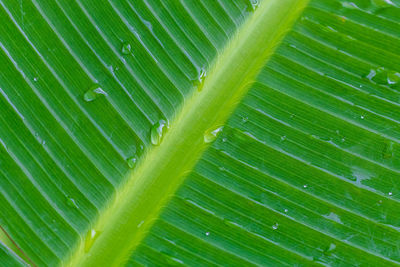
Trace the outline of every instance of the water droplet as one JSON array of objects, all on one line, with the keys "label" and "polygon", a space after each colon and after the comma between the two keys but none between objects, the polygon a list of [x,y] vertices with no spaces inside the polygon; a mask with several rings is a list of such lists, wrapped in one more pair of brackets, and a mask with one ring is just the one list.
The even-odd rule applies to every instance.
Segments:
[{"label": "water droplet", "polygon": [[151,143],[154,145],[159,145],[161,142],[165,134],[168,127],[167,122],[164,120],[160,120],[152,126],[151,133]]},{"label": "water droplet", "polygon": [[78,208],[78,207],[74,199],[69,197],[67,199],[67,204],[69,207]]},{"label": "water droplet", "polygon": [[206,232],[205,235],[208,236],[210,235],[210,232]]},{"label": "water droplet", "polygon": [[183,265],[184,263],[183,261],[177,258],[171,256],[163,252],[160,253],[164,256],[164,260],[166,261],[167,265],[168,266],[172,266]]},{"label": "water droplet", "polygon": [[400,73],[394,71],[388,70],[383,67],[380,67],[376,69],[371,69],[366,78],[372,82],[383,85],[388,85],[392,87],[394,87],[398,85],[400,81]]},{"label": "water droplet", "polygon": [[225,142],[223,143],[227,142],[227,138],[225,136],[223,139],[222,137],[222,142]]},{"label": "water droplet", "polygon": [[139,228],[143,225],[144,221],[143,219],[137,226],[137,228]]},{"label": "water droplet", "polygon": [[128,42],[124,42],[123,41],[121,50],[122,54],[128,55],[131,54],[131,44],[127,43]]},{"label": "water droplet", "polygon": [[393,87],[395,85],[399,84],[400,80],[400,73],[392,71],[389,71],[387,75],[387,81],[388,85],[392,86]]},{"label": "water droplet", "polygon": [[219,127],[218,128],[206,131],[204,135],[204,142],[206,143],[210,143],[214,141],[217,137],[219,133],[223,130],[223,126]]},{"label": "water droplet", "polygon": [[95,241],[98,237],[100,234],[100,232],[95,230],[96,229],[92,229],[87,233],[86,237],[84,247],[85,252],[88,252],[93,245]]},{"label": "water droplet", "polygon": [[351,2],[349,2],[345,1],[347,2],[342,2],[342,6],[343,8],[352,9],[358,9],[358,7],[355,3]]},{"label": "water droplet", "polygon": [[243,116],[242,119],[242,123],[244,123],[248,122],[248,117],[247,116]]},{"label": "water droplet", "polygon": [[247,9],[248,12],[253,12],[258,8],[259,4],[259,0],[248,0]]},{"label": "water droplet", "polygon": [[332,252],[336,249],[336,245],[334,243],[330,243],[330,245],[325,248],[323,252],[325,255],[329,255],[333,253]]},{"label": "water droplet", "polygon": [[293,114],[292,114],[291,113],[290,118],[293,118],[297,115]]},{"label": "water droplet", "polygon": [[286,140],[286,136],[281,136],[280,140],[281,138],[281,141],[285,141]]},{"label": "water droplet", "polygon": [[223,221],[224,224],[229,227],[240,227],[240,225],[236,224],[238,223],[233,222],[230,220],[224,218]]},{"label": "water droplet", "polygon": [[336,29],[330,26],[327,26],[323,28],[324,31],[330,33],[334,33],[338,32]]},{"label": "water droplet", "polygon": [[363,115],[361,115],[360,118],[363,119],[366,117]]},{"label": "water droplet", "polygon": [[391,141],[387,141],[384,145],[383,152],[382,150],[382,155],[383,159],[388,159],[392,158],[393,154],[394,147],[394,143]]},{"label": "water droplet", "polygon": [[381,10],[384,9],[392,7],[396,7],[397,5],[395,3],[390,0],[371,0],[371,8],[370,6],[371,11],[376,12]]},{"label": "water droplet", "polygon": [[373,69],[372,68],[366,77],[368,79],[371,81],[372,81],[376,74],[376,71]]},{"label": "water droplet", "polygon": [[204,81],[207,75],[206,70],[203,68],[201,68],[197,78],[193,80],[192,81],[193,86],[197,87],[197,89],[199,92],[203,89],[204,83]]},{"label": "water droplet", "polygon": [[96,99],[100,96],[102,95],[107,96],[107,93],[104,91],[102,89],[98,84],[96,84],[90,88],[84,95],[84,99],[86,102],[90,102]]},{"label": "water droplet", "polygon": [[35,135],[35,137],[42,146],[46,144],[46,141],[42,139],[39,135],[40,134],[36,132],[34,135]]},{"label": "water droplet", "polygon": [[322,135],[323,136],[318,136],[316,137],[322,141],[328,142],[332,141],[332,138],[328,136]]},{"label": "water droplet", "polygon": [[288,209],[284,209],[284,212],[287,213],[288,211]]},{"label": "water droplet", "polygon": [[38,77],[34,77],[33,80],[35,82],[39,81],[38,80]]},{"label": "water droplet", "polygon": [[272,226],[273,230],[277,230],[279,226],[278,223],[276,223]]},{"label": "water droplet", "polygon": [[303,188],[307,188],[307,185],[303,185]]},{"label": "water droplet", "polygon": [[391,195],[394,193],[390,192],[388,194],[389,196],[393,196]]},{"label": "water droplet", "polygon": [[129,168],[133,169],[135,166],[137,161],[137,157],[135,156],[133,156],[127,159],[127,163],[129,167]]},{"label": "water droplet", "polygon": [[342,223],[342,222],[339,215],[334,213],[335,212],[331,212],[328,214],[322,216],[324,217],[331,220],[335,221],[337,223]]}]

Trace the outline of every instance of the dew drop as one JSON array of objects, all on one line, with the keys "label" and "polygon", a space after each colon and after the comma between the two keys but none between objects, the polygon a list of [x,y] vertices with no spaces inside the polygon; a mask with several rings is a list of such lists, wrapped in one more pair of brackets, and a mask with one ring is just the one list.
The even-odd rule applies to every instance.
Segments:
[{"label": "dew drop", "polygon": [[204,83],[204,81],[207,75],[206,70],[203,68],[201,68],[197,78],[193,80],[192,81],[193,86],[197,87],[197,91],[199,91],[199,92],[203,89]]},{"label": "dew drop", "polygon": [[33,80],[35,82],[39,81],[38,80],[38,77],[34,77]]},{"label": "dew drop", "polygon": [[358,7],[355,3],[351,2],[349,2],[345,1],[347,2],[342,2],[342,6],[343,8],[352,9],[358,9]]},{"label": "dew drop", "polygon": [[344,41],[348,43],[356,40],[353,36],[349,35],[345,35],[343,38]]},{"label": "dew drop", "polygon": [[303,185],[303,188],[307,188],[308,186],[307,185]]},{"label": "dew drop", "polygon": [[235,223],[230,220],[224,218],[223,221],[224,224],[229,227],[238,227],[238,224]]},{"label": "dew drop", "polygon": [[392,87],[393,87],[397,86],[400,82],[400,73],[394,71],[388,70],[383,67],[380,67],[376,69],[371,69],[368,75],[366,75],[366,78],[372,82],[382,85],[388,85]]},{"label": "dew drop", "polygon": [[139,228],[143,225],[144,221],[143,219],[137,226],[137,228]]},{"label": "dew drop", "polygon": [[332,141],[332,138],[328,136],[325,135],[319,136],[316,137],[322,141],[328,142]]},{"label": "dew drop", "polygon": [[342,222],[339,215],[333,212],[328,213],[330,214],[322,215],[326,218],[334,221],[337,223],[342,223]]},{"label": "dew drop", "polygon": [[95,230],[96,229],[91,229],[87,234],[86,236],[84,248],[85,252],[88,252],[93,245],[95,241],[98,237],[100,234],[100,232]]},{"label": "dew drop", "polygon": [[392,71],[390,71],[389,73],[388,71],[387,78],[387,82],[389,86],[393,86],[399,84],[400,80],[400,73]]},{"label": "dew drop", "polygon": [[162,253],[167,264],[167,266],[174,266],[183,265],[184,263],[183,261],[177,258],[171,256],[163,252]]},{"label": "dew drop", "polygon": [[254,12],[258,7],[260,3],[259,4],[259,0],[248,0],[247,9],[248,12]]},{"label": "dew drop", "polygon": [[135,156],[133,156],[127,159],[127,163],[129,167],[129,168],[133,169],[135,166],[137,161],[137,157]]},{"label": "dew drop", "polygon": [[334,243],[330,243],[330,245],[325,248],[323,253],[326,255],[328,255],[332,254],[332,252],[336,249],[336,245]]},{"label": "dew drop", "polygon": [[366,77],[368,80],[372,81],[373,79],[376,75],[376,71],[373,69],[372,68]]},{"label": "dew drop", "polygon": [[159,145],[161,142],[165,134],[168,127],[167,122],[164,120],[160,120],[152,126],[151,133],[151,143],[154,145]]},{"label": "dew drop", "polygon": [[242,123],[244,123],[248,122],[248,117],[247,116],[243,116],[242,119]]},{"label": "dew drop", "polygon": [[90,88],[84,95],[84,99],[86,102],[90,102],[96,99],[100,96],[102,95],[107,96],[107,93],[104,91],[102,89],[98,84],[96,84]]},{"label": "dew drop", "polygon": [[227,142],[227,138],[225,136],[223,139],[222,137],[222,142],[225,142],[223,143]]},{"label": "dew drop", "polygon": [[131,54],[131,44],[127,43],[128,42],[123,42],[122,45],[121,49],[121,53],[127,55]]},{"label": "dew drop", "polygon": [[273,230],[277,230],[279,226],[278,223],[276,223],[272,226]]},{"label": "dew drop", "polygon": [[363,119],[366,117],[363,115],[361,115],[360,118]]},{"label": "dew drop", "polygon": [[328,33],[334,33],[338,32],[336,29],[330,26],[327,26],[323,28],[324,31]]},{"label": "dew drop", "polygon": [[284,209],[284,212],[287,213],[288,211],[288,209]]},{"label": "dew drop", "polygon": [[384,145],[383,152],[382,150],[382,155],[383,159],[388,159],[392,158],[393,154],[394,147],[394,143],[391,141],[387,141]]},{"label": "dew drop", "polygon": [[389,196],[393,196],[391,195],[394,193],[390,192],[388,194]]},{"label": "dew drop", "polygon": [[69,207],[78,208],[78,207],[74,199],[70,197],[68,197],[67,200],[67,204]]},{"label": "dew drop", "polygon": [[380,10],[392,7],[396,7],[397,5],[390,0],[371,0],[371,10],[375,12]]},{"label": "dew drop", "polygon": [[204,135],[204,142],[206,143],[210,143],[214,141],[217,137],[219,133],[223,130],[223,126],[219,127],[218,128],[206,131]]},{"label": "dew drop", "polygon": [[210,235],[210,232],[206,232],[205,235],[208,236]]}]

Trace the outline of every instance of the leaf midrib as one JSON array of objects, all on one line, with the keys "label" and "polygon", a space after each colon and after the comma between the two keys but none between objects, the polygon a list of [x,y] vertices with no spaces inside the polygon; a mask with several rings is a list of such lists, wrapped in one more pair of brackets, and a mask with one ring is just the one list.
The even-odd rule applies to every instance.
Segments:
[{"label": "leaf midrib", "polygon": [[141,241],[170,198],[179,187],[209,144],[204,143],[204,133],[209,130],[223,125],[240,100],[246,93],[260,70],[296,19],[307,4],[309,0],[271,0],[262,2],[258,8],[237,32],[217,59],[205,81],[201,92],[195,92],[185,103],[171,124],[170,128],[160,146],[152,147],[141,160],[135,170],[127,174],[126,182],[119,187],[113,199],[101,214],[92,228],[99,233],[89,250],[85,252],[85,237],[74,250],[64,265],[69,266],[109,266],[120,265],[129,255]]}]

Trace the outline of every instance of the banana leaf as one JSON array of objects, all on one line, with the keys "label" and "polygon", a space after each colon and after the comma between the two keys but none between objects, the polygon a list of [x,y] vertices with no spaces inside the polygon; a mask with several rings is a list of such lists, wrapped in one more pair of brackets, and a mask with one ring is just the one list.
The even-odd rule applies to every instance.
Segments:
[{"label": "banana leaf", "polygon": [[0,266],[398,266],[400,262],[400,0],[394,0],[114,0],[0,0]]}]

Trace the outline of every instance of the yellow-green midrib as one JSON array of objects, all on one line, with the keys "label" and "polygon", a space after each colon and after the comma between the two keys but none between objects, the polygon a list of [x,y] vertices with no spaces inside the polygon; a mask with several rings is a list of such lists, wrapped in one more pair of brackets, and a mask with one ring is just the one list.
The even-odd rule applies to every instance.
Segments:
[{"label": "yellow-green midrib", "polygon": [[158,218],[160,211],[179,187],[208,144],[206,141],[210,134],[221,127],[242,97],[257,74],[260,68],[273,52],[275,48],[305,6],[308,1],[289,1],[271,1],[263,2],[239,30],[216,60],[208,73],[200,92],[195,92],[172,121],[167,132],[160,145],[151,149],[133,172],[128,175],[127,182],[117,191],[115,199],[101,215],[97,223],[93,225],[93,230],[98,233],[90,243],[90,249],[84,241],[66,264],[92,266],[101,263],[105,263],[116,266],[127,260],[131,251],[139,245],[154,221]]},{"label": "yellow-green midrib", "polygon": [[[209,12],[210,7],[203,2],[189,3],[158,1],[137,1],[133,2],[102,1],[101,5],[84,1],[1,1],[0,6],[0,60],[1,64],[0,79],[0,174],[1,202],[0,223],[2,227],[31,260],[38,266],[52,266],[61,264],[89,229],[124,178],[129,170],[127,160],[135,155],[140,162],[143,151],[150,147],[150,130],[152,125],[160,119],[170,119],[193,89],[192,80],[197,79],[202,68],[206,69],[234,31],[250,13],[246,11],[247,1],[242,1],[213,4],[215,11]],[[108,94],[90,102],[84,102],[84,95],[96,83]],[[122,46],[126,43],[131,45],[131,54],[122,54]],[[205,21],[214,27],[204,27]],[[196,20],[190,14],[197,14]],[[214,21],[217,15],[220,22]]]},{"label": "yellow-green midrib", "polygon": [[369,80],[366,76],[377,67],[399,72],[398,50],[400,39],[398,35],[400,9],[393,7],[372,12],[373,6],[365,1],[353,1],[359,9],[344,8],[340,1],[322,1],[314,0],[309,6],[257,77],[257,81],[229,119],[216,141],[202,156],[179,190],[165,208],[145,239],[128,261],[128,266],[144,265],[235,266],[370,266],[396,266],[400,263],[399,242],[399,195],[400,149],[399,84],[388,85],[386,81]]}]

